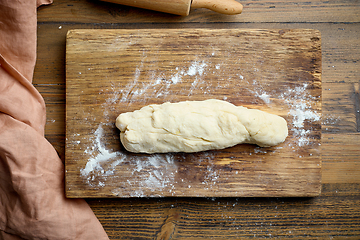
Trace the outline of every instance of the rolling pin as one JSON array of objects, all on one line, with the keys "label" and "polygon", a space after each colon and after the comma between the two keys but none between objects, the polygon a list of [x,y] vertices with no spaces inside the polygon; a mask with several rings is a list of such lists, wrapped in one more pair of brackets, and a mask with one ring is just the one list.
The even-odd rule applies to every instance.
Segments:
[{"label": "rolling pin", "polygon": [[178,15],[185,16],[189,15],[190,8],[206,8],[214,11],[220,13],[230,15],[240,14],[243,8],[242,4],[241,4],[234,0],[102,0],[105,1],[135,7],[141,8],[163,12]]}]

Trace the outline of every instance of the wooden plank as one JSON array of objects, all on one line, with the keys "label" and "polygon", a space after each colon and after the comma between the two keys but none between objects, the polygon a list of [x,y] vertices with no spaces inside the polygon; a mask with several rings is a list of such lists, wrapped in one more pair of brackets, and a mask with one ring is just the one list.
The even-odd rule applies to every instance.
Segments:
[{"label": "wooden plank", "polygon": [[[207,30],[203,29],[161,30],[76,30],[68,33],[66,68],[67,77],[66,144],[66,189],[68,197],[122,197],[145,196],[317,196],[320,192],[320,180],[321,158],[320,150],[321,78],[321,64],[320,33],[315,30]],[[121,146],[114,123],[116,116],[122,112],[135,110],[145,105],[167,101],[204,100],[210,98],[225,99],[235,104],[269,111],[285,117],[289,121],[290,135],[285,143],[276,147],[263,149],[252,145],[240,145],[224,150],[190,154],[141,155],[126,152]],[[305,119],[297,114],[311,115],[310,119]]]},{"label": "wooden plank", "polygon": [[355,98],[354,84],[340,83],[328,83],[323,85],[323,102],[328,104],[323,107],[322,124],[323,124],[322,131],[324,133],[357,133],[357,123],[356,116],[355,103],[360,101],[360,100]]},{"label": "wooden plank", "polygon": [[360,183],[360,160],[359,156],[360,154],[360,133],[354,133],[352,134],[323,134],[322,141],[322,155],[325,160],[323,164],[322,174],[324,183]]},{"label": "wooden plank", "polygon": [[192,9],[188,17],[183,17],[125,6],[121,5],[98,1],[88,1],[84,0],[74,1],[70,3],[66,0],[56,0],[52,5],[40,8],[38,12],[38,17],[39,21],[55,22],[90,23],[151,23],[158,22],[162,23],[187,22],[218,22],[222,23],[227,22],[250,23],[259,22],[265,23],[273,22],[294,22],[309,23],[332,22],[336,23],[343,22],[350,23],[359,22],[360,18],[360,4],[356,1],[322,1],[310,2],[306,0],[296,1],[252,1],[248,2],[240,1],[244,6],[243,13],[239,15],[229,16],[216,13],[206,9]]}]

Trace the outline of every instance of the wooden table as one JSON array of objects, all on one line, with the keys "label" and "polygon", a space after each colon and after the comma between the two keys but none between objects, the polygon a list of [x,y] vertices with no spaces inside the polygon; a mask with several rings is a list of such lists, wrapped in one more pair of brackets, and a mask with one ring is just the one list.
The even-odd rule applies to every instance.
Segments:
[{"label": "wooden table", "polygon": [[119,199],[89,199],[88,202],[104,227],[111,239],[234,239],[270,237],[289,238],[348,238],[355,239],[360,236],[360,99],[359,91],[360,79],[360,3],[356,1],[263,1],[251,1],[243,2],[244,10],[241,15],[231,16],[222,15],[203,9],[192,10],[188,17],[182,17],[92,0],[56,0],[52,5],[40,7],[38,11],[38,55],[34,78],[34,84],[44,98],[47,105],[47,114],[46,137],[54,146],[63,160],[65,153],[65,39],[68,30],[81,28],[96,29],[112,28],[129,29],[170,28],[225,28],[290,29],[301,28],[320,30],[322,38],[322,192],[320,197],[310,198],[141,198]]}]

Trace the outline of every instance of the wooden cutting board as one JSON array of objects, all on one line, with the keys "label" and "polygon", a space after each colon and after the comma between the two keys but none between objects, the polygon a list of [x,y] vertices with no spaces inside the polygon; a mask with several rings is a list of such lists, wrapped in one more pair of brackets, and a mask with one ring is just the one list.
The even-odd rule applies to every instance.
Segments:
[{"label": "wooden cutting board", "polygon": [[[98,30],[72,30],[68,32],[66,48],[66,195],[71,198],[86,197],[158,197],[175,196],[198,197],[283,197],[293,196],[306,197],[319,195],[321,190],[321,38],[318,30],[305,30],[194,29]],[[225,100],[237,105],[259,109],[283,116],[288,121],[289,135],[285,142],[275,147],[265,148],[244,144],[222,150],[187,154],[135,154],[125,151],[119,139],[119,132],[115,126],[115,119],[121,113],[138,109],[149,104],[190,100],[203,100],[211,98]]]}]

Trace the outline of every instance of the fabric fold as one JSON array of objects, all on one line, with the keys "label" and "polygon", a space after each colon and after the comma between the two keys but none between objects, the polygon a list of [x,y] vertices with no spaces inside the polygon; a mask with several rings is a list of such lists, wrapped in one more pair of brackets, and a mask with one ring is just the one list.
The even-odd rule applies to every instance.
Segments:
[{"label": "fabric fold", "polygon": [[64,174],[64,166],[56,151],[43,135],[46,121],[46,112],[44,100],[40,94],[32,84],[32,79],[36,58],[36,9],[39,5],[52,3],[47,0],[0,0],[0,239],[109,239],[100,223],[86,202],[82,199],[67,199],[65,195]]}]

